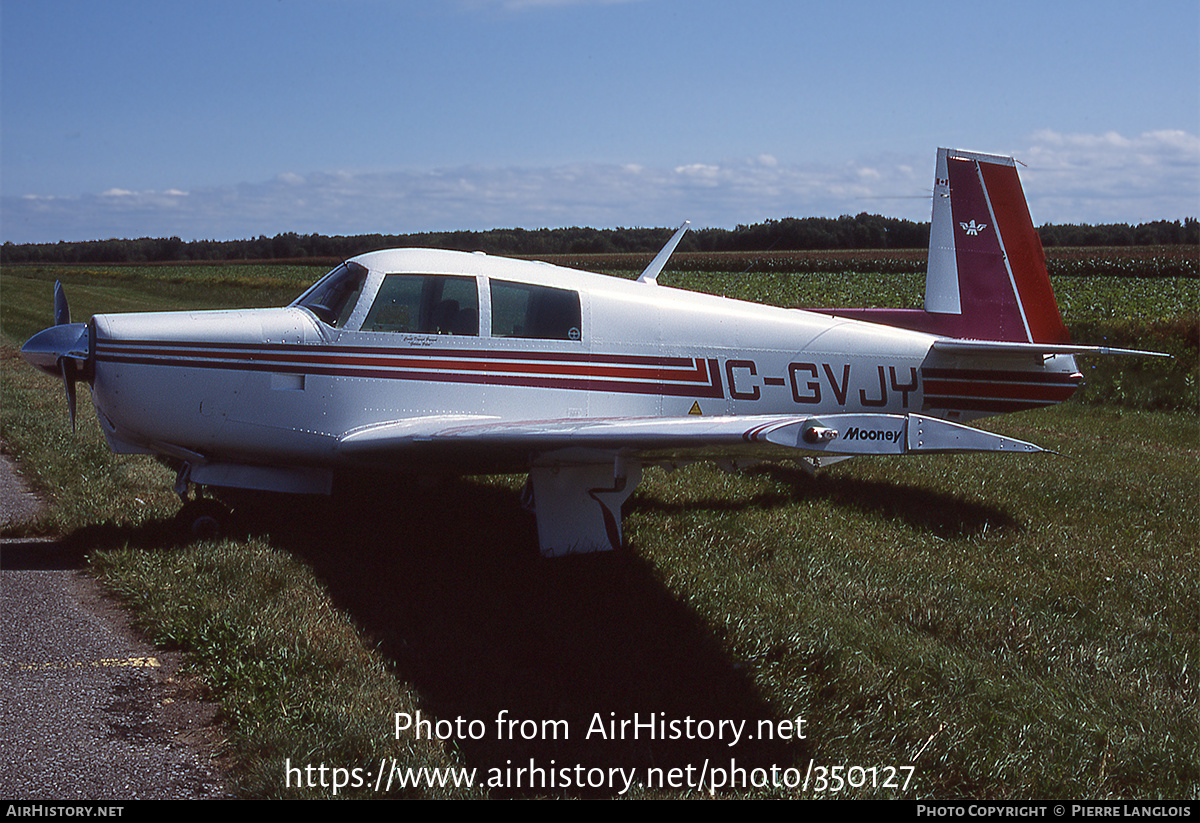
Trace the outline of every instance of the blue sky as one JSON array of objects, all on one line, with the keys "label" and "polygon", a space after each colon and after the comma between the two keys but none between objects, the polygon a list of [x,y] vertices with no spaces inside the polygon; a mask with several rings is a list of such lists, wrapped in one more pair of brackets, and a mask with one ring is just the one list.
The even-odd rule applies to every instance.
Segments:
[{"label": "blue sky", "polygon": [[870,212],[927,221],[935,150],[938,145],[1016,155],[1036,222],[1138,222],[1200,215],[1200,5],[1193,0],[965,3],[600,0],[208,0],[192,2],[0,0],[0,240],[30,242],[148,236],[227,239],[285,232],[346,234],[575,225],[728,226],[781,217]]}]

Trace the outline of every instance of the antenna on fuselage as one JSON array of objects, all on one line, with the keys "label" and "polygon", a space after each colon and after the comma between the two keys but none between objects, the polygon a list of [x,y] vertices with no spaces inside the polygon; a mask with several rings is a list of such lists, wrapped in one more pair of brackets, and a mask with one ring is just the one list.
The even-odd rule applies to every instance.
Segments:
[{"label": "antenna on fuselage", "polygon": [[637,279],[637,282],[643,282],[656,285],[657,277],[661,272],[672,253],[690,226],[690,221],[685,221]]}]

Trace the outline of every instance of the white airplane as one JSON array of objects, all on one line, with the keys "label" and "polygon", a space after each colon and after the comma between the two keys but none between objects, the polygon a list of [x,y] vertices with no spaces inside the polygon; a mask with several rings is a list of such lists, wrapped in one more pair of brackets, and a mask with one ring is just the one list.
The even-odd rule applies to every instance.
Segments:
[{"label": "white airplane", "polygon": [[1012,158],[938,149],[924,310],[851,309],[810,311],[772,307],[660,286],[656,279],[688,225],[683,225],[636,282],[529,261],[429,249],[380,250],[345,261],[285,308],[200,312],[102,314],[72,325],[60,285],[55,286],[55,325],[32,337],[21,350],[28,362],[64,380],[74,426],[76,380],[88,382],[101,428],[114,452],[155,454],[179,465],[176,489],[186,502],[191,485],[328,494],[335,472],[369,468],[411,473],[479,474],[528,471],[527,500],[535,511],[542,554],[550,556],[619,547],[622,503],[636,490],[644,467],[710,459],[734,466],[765,459],[789,459],[813,469],[858,455],[989,451],[1033,453],[1040,447],[963,425],[973,419],[1066,401],[1082,381],[1073,356],[1118,351],[1069,343],[1046,271],[1043,254]]}]

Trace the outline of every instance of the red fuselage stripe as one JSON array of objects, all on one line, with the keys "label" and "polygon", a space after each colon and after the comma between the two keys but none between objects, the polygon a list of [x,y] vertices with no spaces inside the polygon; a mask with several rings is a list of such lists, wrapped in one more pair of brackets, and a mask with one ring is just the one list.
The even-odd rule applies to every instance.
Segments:
[{"label": "red fuselage stripe", "polygon": [[[704,397],[724,397],[715,359],[607,356],[547,353],[519,353],[511,359],[508,352],[393,349],[386,355],[370,349],[348,349],[281,346],[244,346],[154,342],[97,341],[96,361],[129,364],[313,374],[374,379],[422,380],[477,384],[506,385]],[[375,356],[358,356],[361,351]]]}]

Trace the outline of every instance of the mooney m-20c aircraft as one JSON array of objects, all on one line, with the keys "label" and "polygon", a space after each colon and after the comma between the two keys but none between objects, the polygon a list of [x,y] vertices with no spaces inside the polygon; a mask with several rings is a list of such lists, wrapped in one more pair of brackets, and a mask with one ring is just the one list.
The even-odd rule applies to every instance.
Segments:
[{"label": "mooney m-20c aircraft", "polygon": [[370,252],[341,264],[285,308],[200,312],[103,314],[73,325],[60,286],[55,289],[55,325],[30,339],[21,351],[28,361],[65,381],[73,423],[76,380],[88,382],[102,431],[114,452],[159,454],[181,465],[176,488],[186,500],[191,485],[328,494],[335,471],[363,469],[462,474],[526,471],[543,555],[614,548],[621,544],[621,506],[639,484],[643,467],[711,459],[734,465],[766,459],[791,459],[813,469],[854,456],[977,451],[1032,453],[1039,447],[963,425],[973,419],[1066,401],[1082,381],[1073,355],[1111,350],[1069,344],[1012,158],[938,150],[924,310],[777,308],[660,286],[655,280],[688,225],[684,224],[636,282],[534,262],[447,251],[407,249]]}]

